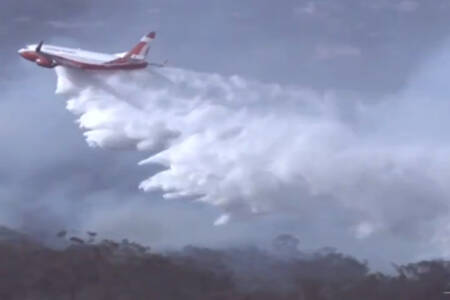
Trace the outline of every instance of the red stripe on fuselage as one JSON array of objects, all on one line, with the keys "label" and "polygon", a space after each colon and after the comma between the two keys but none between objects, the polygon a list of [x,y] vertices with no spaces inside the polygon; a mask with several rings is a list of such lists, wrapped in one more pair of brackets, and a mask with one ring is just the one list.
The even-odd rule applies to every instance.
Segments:
[{"label": "red stripe on fuselage", "polygon": [[98,64],[91,64],[69,59],[63,57],[55,56],[58,65],[83,69],[90,70],[118,70],[122,69],[127,70],[144,68],[149,64],[145,61],[135,63],[127,61],[112,62],[108,63]]},{"label": "red stripe on fuselage", "polygon": [[141,69],[147,67],[148,63],[147,62],[143,62],[141,63],[137,63],[117,64],[103,64],[99,65],[91,64],[83,64],[85,63],[80,64],[80,68],[82,69],[91,70],[126,70]]},{"label": "red stripe on fuselage", "polygon": [[117,61],[100,64],[94,64],[86,63],[57,56],[54,56],[58,64],[63,66],[72,67],[89,70],[116,70],[125,69],[123,70],[139,69],[147,67],[148,63],[145,61],[134,62],[126,60],[121,61]]}]

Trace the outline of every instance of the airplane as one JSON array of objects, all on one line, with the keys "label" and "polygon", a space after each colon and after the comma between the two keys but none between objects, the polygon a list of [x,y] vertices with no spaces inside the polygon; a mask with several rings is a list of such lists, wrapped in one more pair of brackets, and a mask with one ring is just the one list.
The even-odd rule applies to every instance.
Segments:
[{"label": "airplane", "polygon": [[79,49],[68,48],[50,45],[44,45],[43,41],[36,45],[30,45],[17,51],[24,58],[35,63],[41,67],[52,68],[59,66],[88,70],[128,70],[145,68],[149,65],[160,67],[164,67],[168,61],[161,64],[147,62],[145,58],[150,48],[149,44],[156,36],[156,32],[151,32],[140,39],[140,42],[131,50],[127,52],[115,54],[109,54],[87,51]]}]

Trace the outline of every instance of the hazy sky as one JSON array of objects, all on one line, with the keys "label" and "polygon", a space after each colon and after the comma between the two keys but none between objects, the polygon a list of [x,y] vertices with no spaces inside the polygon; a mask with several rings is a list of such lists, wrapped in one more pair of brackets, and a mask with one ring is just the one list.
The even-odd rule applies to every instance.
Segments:
[{"label": "hazy sky", "polygon": [[444,0],[426,1],[403,0],[293,1],[218,1],[120,1],[2,0],[0,4],[0,86],[2,93],[0,100],[0,223],[44,234],[51,234],[63,227],[98,230],[110,235],[140,240],[150,244],[177,246],[190,243],[215,246],[244,242],[264,242],[279,233],[292,233],[299,236],[303,248],[334,246],[358,257],[384,260],[373,248],[382,243],[393,246],[385,252],[391,260],[403,259],[406,249],[414,248],[409,258],[436,253],[424,251],[427,240],[406,236],[402,241],[378,238],[365,245],[350,244],[333,233],[334,228],[321,228],[317,239],[317,229],[301,227],[294,216],[275,215],[236,222],[220,228],[210,226],[218,213],[216,209],[199,204],[162,200],[158,193],[144,193],[137,188],[139,181],[148,176],[151,169],[132,165],[146,155],[92,149],[87,146],[71,115],[65,111],[63,98],[54,95],[56,77],[53,71],[41,68],[21,59],[16,52],[22,46],[42,40],[58,44],[108,52],[122,52],[127,50],[145,33],[156,29],[157,38],[152,46],[149,60],[158,62],[168,59],[171,65],[190,70],[227,75],[237,74],[243,77],[260,81],[353,95],[372,101],[402,92],[415,77],[418,70],[448,42],[450,21],[450,3]]}]

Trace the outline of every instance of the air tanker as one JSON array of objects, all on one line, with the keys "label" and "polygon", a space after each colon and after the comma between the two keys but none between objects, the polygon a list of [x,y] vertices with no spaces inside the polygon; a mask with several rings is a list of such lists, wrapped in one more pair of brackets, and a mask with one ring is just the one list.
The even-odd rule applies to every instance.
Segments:
[{"label": "air tanker", "polygon": [[101,53],[77,49],[44,44],[43,40],[39,44],[29,45],[17,51],[24,58],[37,64],[42,67],[49,68],[53,68],[57,66],[89,70],[126,70],[141,69],[150,65],[159,67],[163,67],[167,62],[162,64],[154,63],[150,63],[145,60],[150,48],[149,44],[156,36],[155,31],[143,36],[137,45],[128,52],[112,54]]}]

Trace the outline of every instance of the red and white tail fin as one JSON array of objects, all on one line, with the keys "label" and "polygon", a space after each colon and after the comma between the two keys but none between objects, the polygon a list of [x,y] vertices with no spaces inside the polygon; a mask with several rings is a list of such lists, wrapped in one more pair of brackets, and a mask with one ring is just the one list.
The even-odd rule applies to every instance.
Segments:
[{"label": "red and white tail fin", "polygon": [[129,59],[144,60],[150,48],[149,43],[156,37],[156,33],[155,32],[151,32],[145,36],[143,36],[138,44],[124,56],[124,58]]}]

